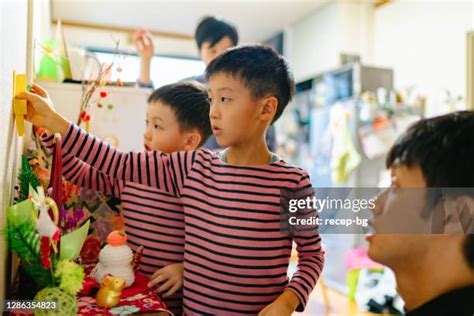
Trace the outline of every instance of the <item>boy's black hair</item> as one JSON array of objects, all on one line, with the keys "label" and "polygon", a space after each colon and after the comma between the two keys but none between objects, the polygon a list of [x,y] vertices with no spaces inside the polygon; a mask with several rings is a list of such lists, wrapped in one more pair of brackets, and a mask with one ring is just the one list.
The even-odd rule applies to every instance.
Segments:
[{"label": "boy's black hair", "polygon": [[388,169],[397,161],[406,166],[418,165],[421,169],[428,187],[452,187],[463,188],[474,187],[474,111],[461,111],[441,116],[422,120],[415,123],[398,139],[389,152],[385,163]]},{"label": "boy's black hair", "polygon": [[[397,161],[403,165],[410,166],[418,165],[421,169],[428,188],[457,188],[462,192],[462,188],[466,188],[469,195],[471,195],[474,187],[474,111],[461,111],[433,118],[421,120],[412,125],[397,141],[388,154],[386,161],[387,168],[389,168]],[[469,266],[474,270],[474,234],[466,235],[463,247],[466,260]]]},{"label": "boy's black hair", "polygon": [[212,47],[223,38],[227,36],[230,38],[234,46],[238,44],[239,36],[236,27],[232,24],[224,20],[214,17],[210,16],[204,18],[199,24],[195,32],[195,40],[199,50],[204,42],[209,42],[211,47]]},{"label": "boy's black hair", "polygon": [[199,147],[203,145],[212,133],[209,116],[210,103],[206,87],[201,83],[194,81],[183,81],[163,86],[157,89],[149,96],[147,103],[160,102],[172,108],[176,116],[181,131],[188,131],[192,129],[197,129],[202,137]]},{"label": "boy's black hair", "polygon": [[275,96],[278,100],[278,106],[274,117],[272,123],[276,121],[281,115],[284,109],[291,100],[294,94],[295,86],[293,76],[285,59],[272,49],[271,47],[263,45],[245,45],[232,48],[226,51],[214,59],[206,68],[206,78],[207,80],[214,75],[220,73],[224,73],[240,80],[245,87],[249,89],[254,98],[261,98],[270,95]]}]

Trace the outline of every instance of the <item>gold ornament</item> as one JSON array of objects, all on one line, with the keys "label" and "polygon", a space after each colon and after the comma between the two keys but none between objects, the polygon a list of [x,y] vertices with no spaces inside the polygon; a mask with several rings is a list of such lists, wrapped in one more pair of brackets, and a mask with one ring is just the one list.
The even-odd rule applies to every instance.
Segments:
[{"label": "gold ornament", "polygon": [[104,308],[111,308],[116,306],[120,303],[121,293],[125,286],[125,280],[117,277],[107,276],[103,280],[102,284],[96,296],[96,302],[97,306]]}]

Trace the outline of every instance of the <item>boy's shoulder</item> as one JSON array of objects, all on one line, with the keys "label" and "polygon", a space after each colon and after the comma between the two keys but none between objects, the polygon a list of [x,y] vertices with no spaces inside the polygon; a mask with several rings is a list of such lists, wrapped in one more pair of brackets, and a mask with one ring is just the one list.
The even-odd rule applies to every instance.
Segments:
[{"label": "boy's shoulder", "polygon": [[296,165],[290,163],[281,158],[279,158],[279,160],[274,163],[275,167],[281,170],[284,172],[293,174],[301,176],[300,181],[305,185],[307,184],[305,183],[310,183],[310,179],[308,171]]},{"label": "boy's shoulder", "polygon": [[308,172],[304,169],[294,164],[290,163],[285,160],[281,158],[279,158],[279,160],[274,163],[275,167],[279,168],[283,170],[289,171],[303,175],[308,175]]},{"label": "boy's shoulder", "polygon": [[309,178],[309,173],[304,169],[288,162],[276,154],[272,153],[271,161],[268,164],[256,166],[236,166],[228,164],[225,160],[225,150],[219,151],[215,151],[202,147],[192,151],[183,151],[172,153],[171,156],[176,156],[181,160],[192,157],[193,163],[197,162],[201,165],[211,165],[219,168],[220,169],[236,169],[260,171],[266,171],[270,173],[279,173],[297,176],[304,178]]},{"label": "boy's shoulder", "polygon": [[289,172],[298,173],[303,175],[307,175],[308,173],[307,171],[300,167],[294,164],[288,162],[283,158],[277,154],[272,152],[271,155],[271,160],[269,164],[269,165],[274,167],[274,168],[283,170]]},{"label": "boy's shoulder", "polygon": [[211,150],[207,148],[201,147],[199,148],[194,150],[194,153],[196,158],[195,159],[205,160],[210,162],[213,161],[218,161],[220,157],[220,152]]},{"label": "boy's shoulder", "polygon": [[293,178],[310,179],[307,171],[300,167],[289,163],[279,156],[272,153],[272,158],[269,164],[258,166],[248,166],[248,167],[228,165],[225,161],[225,151],[214,151],[204,148],[200,148],[195,151],[196,160],[199,160],[201,164],[209,164],[220,169],[239,170],[237,169],[259,172],[264,172],[289,176]]}]

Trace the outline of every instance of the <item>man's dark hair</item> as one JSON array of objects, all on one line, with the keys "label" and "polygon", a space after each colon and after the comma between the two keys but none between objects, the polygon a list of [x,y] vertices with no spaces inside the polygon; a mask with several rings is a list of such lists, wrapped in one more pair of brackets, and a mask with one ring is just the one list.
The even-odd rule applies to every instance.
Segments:
[{"label": "man's dark hair", "polygon": [[[461,111],[442,116],[421,120],[412,125],[397,141],[388,154],[386,161],[387,168],[389,168],[397,161],[403,165],[410,166],[418,165],[421,169],[428,188],[457,188],[451,192],[460,192],[467,191],[471,198],[474,186],[474,111]],[[466,236],[463,247],[466,260],[469,266],[474,270],[474,235],[470,234]]]},{"label": "man's dark hair", "polygon": [[224,20],[214,17],[210,16],[204,18],[199,24],[195,32],[195,40],[199,50],[204,42],[209,42],[211,48],[222,39],[226,36],[230,38],[234,46],[238,44],[239,39],[238,34],[236,27],[232,24]]},{"label": "man's dark hair", "polygon": [[172,108],[175,114],[181,131],[188,131],[192,129],[197,129],[202,137],[199,146],[203,145],[212,133],[209,116],[210,103],[206,87],[200,83],[195,81],[183,81],[163,86],[155,90],[148,98],[148,103],[160,102]]},{"label": "man's dark hair", "polygon": [[295,88],[293,76],[285,59],[272,49],[271,47],[262,45],[245,45],[232,48],[226,51],[214,59],[206,68],[206,78],[207,80],[215,74],[222,73],[229,75],[240,80],[245,87],[249,89],[254,98],[261,98],[269,95],[274,96],[278,99],[278,106],[273,121],[274,122],[280,117],[284,109],[291,100],[294,94]]},{"label": "man's dark hair", "polygon": [[388,169],[397,161],[406,166],[418,165],[421,169],[428,187],[452,187],[463,188],[474,187],[474,111],[461,111],[428,119],[424,119],[415,123],[398,139],[389,152],[385,162]]}]

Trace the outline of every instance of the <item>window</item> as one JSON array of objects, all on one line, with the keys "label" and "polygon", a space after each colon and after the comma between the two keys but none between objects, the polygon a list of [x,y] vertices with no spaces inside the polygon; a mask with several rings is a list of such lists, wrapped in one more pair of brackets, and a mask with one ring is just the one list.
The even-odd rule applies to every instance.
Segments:
[{"label": "window", "polygon": [[[195,76],[203,73],[205,69],[205,65],[201,60],[191,58],[167,56],[154,56],[151,65],[151,79],[153,82],[155,87],[159,87],[171,83],[193,76]],[[140,61],[137,55],[125,55],[116,61],[116,65],[121,67],[120,79],[124,82],[135,82],[139,76],[140,66]],[[114,57],[114,53],[94,50],[89,50],[94,52],[98,59],[102,63],[111,63]],[[119,74],[118,72],[114,71],[110,79],[113,81],[117,79]]]}]

